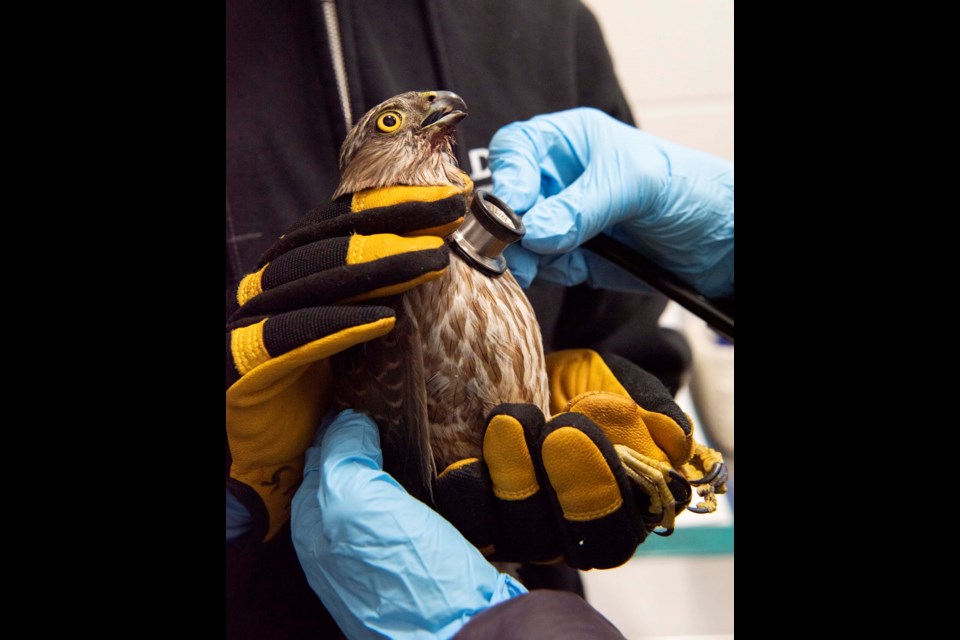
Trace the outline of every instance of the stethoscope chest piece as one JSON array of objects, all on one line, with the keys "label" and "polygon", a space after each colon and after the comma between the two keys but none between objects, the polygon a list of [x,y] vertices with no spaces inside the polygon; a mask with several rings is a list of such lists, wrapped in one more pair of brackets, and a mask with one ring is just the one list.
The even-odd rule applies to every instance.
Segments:
[{"label": "stethoscope chest piece", "polygon": [[470,208],[460,226],[449,238],[450,245],[467,263],[488,275],[494,277],[502,275],[507,269],[506,260],[502,254],[506,247],[521,239],[526,231],[519,216],[500,199],[485,191],[479,190],[474,193]]}]

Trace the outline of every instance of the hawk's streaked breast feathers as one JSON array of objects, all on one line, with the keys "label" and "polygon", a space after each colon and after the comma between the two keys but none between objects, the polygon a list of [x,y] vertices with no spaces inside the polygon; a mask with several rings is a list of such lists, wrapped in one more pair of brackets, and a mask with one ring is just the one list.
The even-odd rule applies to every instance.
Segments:
[{"label": "hawk's streaked breast feathers", "polygon": [[[380,425],[385,468],[413,495],[430,502],[432,479],[450,463],[469,457],[482,458],[481,440],[488,412],[500,402],[533,402],[549,417],[549,396],[541,334],[531,305],[509,271],[499,278],[489,278],[453,255],[447,273],[392,300],[397,313],[397,324],[390,334],[347,351],[334,359],[338,405],[369,413]],[[468,186],[452,152],[453,125],[466,116],[466,106],[457,95],[445,91],[406,92],[371,109],[348,134],[341,151],[341,183],[333,197],[366,189],[402,185],[426,186],[441,185]]]}]

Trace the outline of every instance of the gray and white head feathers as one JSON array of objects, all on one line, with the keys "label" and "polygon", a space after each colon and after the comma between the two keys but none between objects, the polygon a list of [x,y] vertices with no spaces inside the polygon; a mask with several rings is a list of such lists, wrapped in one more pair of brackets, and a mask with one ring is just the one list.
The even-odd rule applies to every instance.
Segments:
[{"label": "gray and white head feathers", "polygon": [[422,127],[438,95],[449,92],[411,91],[393,97],[379,104],[367,112],[350,131],[341,147],[339,162],[341,180],[333,197],[366,189],[400,185],[426,186],[437,185],[465,186],[453,148],[455,122],[465,116],[465,112],[448,123],[434,122]]}]

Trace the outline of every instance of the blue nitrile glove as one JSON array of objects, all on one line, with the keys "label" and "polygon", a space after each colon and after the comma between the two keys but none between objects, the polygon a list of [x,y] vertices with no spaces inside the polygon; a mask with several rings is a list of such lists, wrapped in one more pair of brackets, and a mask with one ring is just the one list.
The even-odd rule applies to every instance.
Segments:
[{"label": "blue nitrile glove", "polygon": [[619,121],[596,109],[583,107],[539,116],[502,127],[488,144],[494,194],[523,216],[526,233],[521,246],[511,245],[505,253],[512,272],[522,286],[527,286],[537,275],[568,286],[585,282],[597,287],[621,288],[632,276],[578,246],[603,231],[684,279],[708,298],[732,295],[734,287],[734,170],[731,162],[663,140]]},{"label": "blue nitrile glove", "polygon": [[377,426],[368,416],[345,409],[326,427],[322,423],[311,447],[307,451],[303,482],[293,498],[291,515],[292,537],[296,551],[309,583],[348,638],[450,638],[474,616],[496,604],[527,592],[520,583],[493,567],[450,523],[408,493],[382,469],[382,454]]}]

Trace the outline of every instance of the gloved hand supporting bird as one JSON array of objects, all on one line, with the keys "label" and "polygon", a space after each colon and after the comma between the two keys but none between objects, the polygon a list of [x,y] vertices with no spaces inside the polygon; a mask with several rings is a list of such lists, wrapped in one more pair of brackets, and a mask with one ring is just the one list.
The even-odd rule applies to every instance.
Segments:
[{"label": "gloved hand supporting bird", "polygon": [[[650,531],[669,534],[676,516],[690,503],[692,483],[706,500],[691,510],[709,512],[716,508],[714,493],[724,492],[725,470],[718,453],[694,442],[692,425],[656,378],[616,359],[585,351],[559,354],[548,363],[533,308],[510,272],[491,278],[454,256],[446,273],[392,298],[397,318],[395,328],[383,337],[356,346],[333,357],[336,404],[372,415],[381,430],[384,469],[416,497],[437,508],[479,547],[506,561],[552,561],[562,557],[579,568],[614,567],[625,562]],[[467,115],[462,98],[446,90],[402,93],[372,108],[349,133],[340,151],[341,183],[333,197],[351,200],[353,211],[423,196],[425,187],[464,191],[468,209],[473,184],[459,169],[452,150],[453,126]],[[527,532],[497,532],[490,523],[491,509],[501,514],[493,520]],[[490,495],[504,503],[491,508]],[[439,505],[433,496],[434,486],[441,492]]]}]

